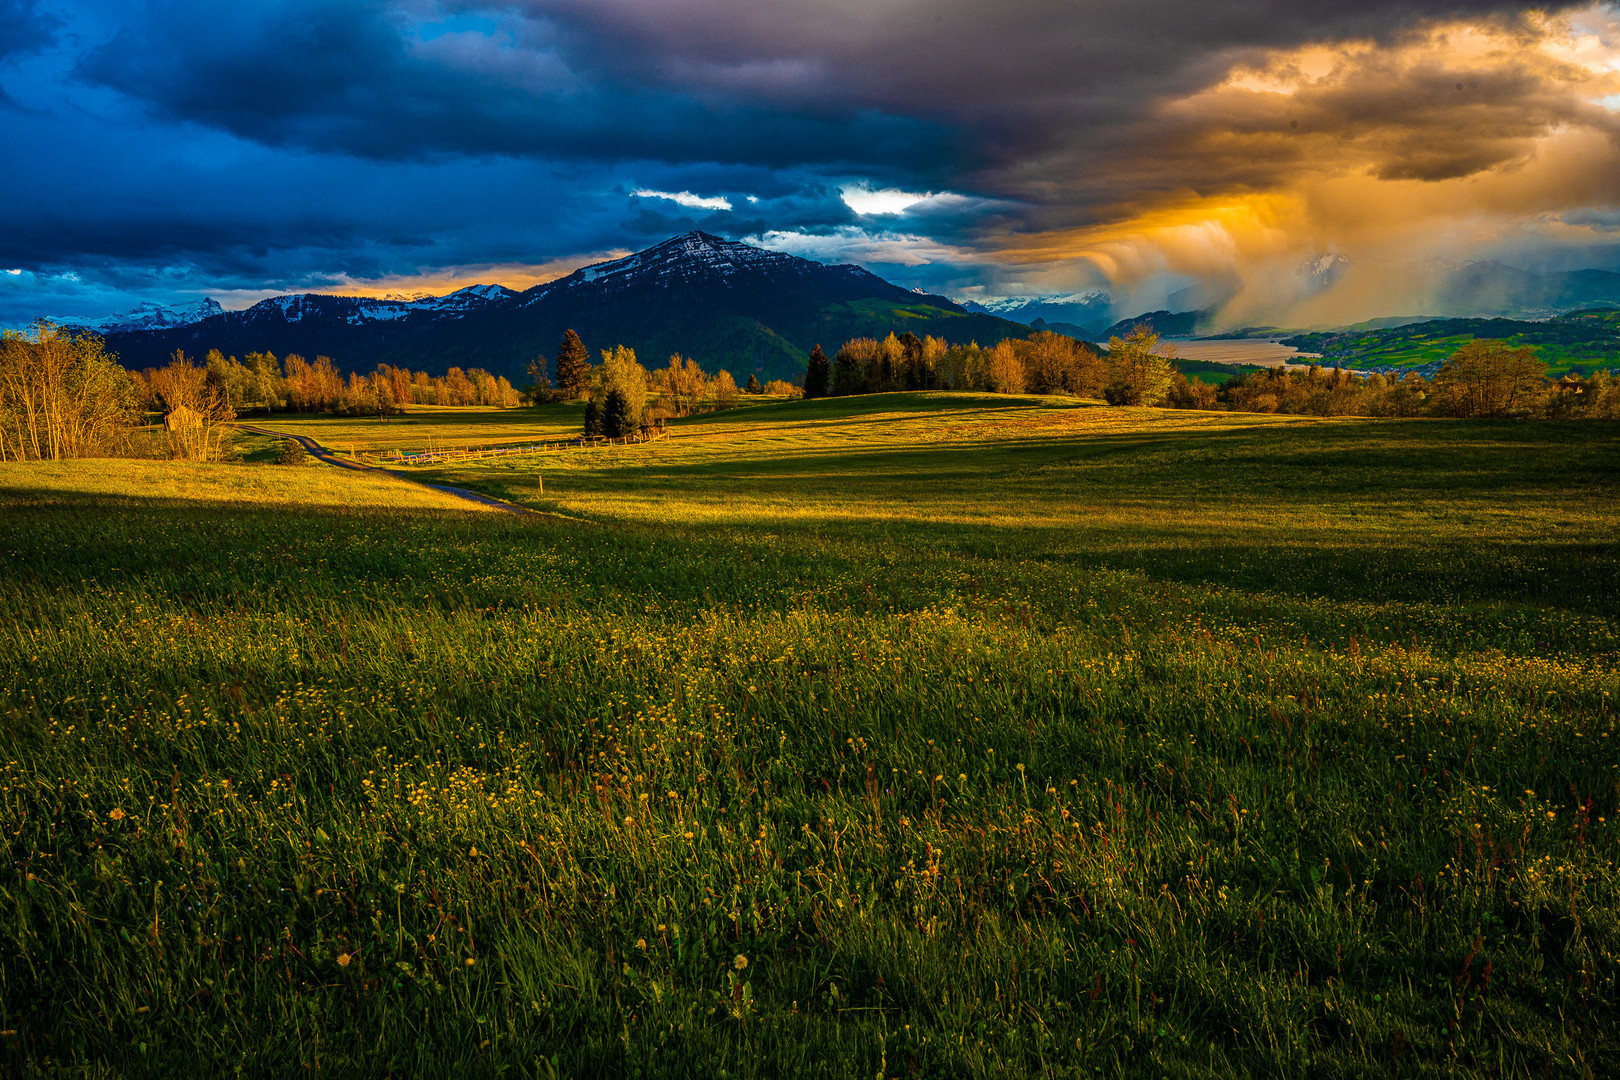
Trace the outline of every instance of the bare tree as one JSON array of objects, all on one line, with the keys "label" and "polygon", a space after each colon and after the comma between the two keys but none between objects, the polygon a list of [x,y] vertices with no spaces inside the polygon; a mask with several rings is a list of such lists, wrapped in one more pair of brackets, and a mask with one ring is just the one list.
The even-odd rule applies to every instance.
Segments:
[{"label": "bare tree", "polygon": [[236,416],[227,392],[218,378],[206,368],[194,366],[182,351],[175,350],[168,367],[151,372],[151,388],[163,405],[172,455],[179,458],[205,461],[222,457],[226,427]]},{"label": "bare tree", "polygon": [[0,460],[52,460],[108,454],[118,451],[139,419],[139,393],[133,377],[104,352],[102,340],[94,335],[71,336],[50,323],[39,323],[28,333],[0,332]]}]

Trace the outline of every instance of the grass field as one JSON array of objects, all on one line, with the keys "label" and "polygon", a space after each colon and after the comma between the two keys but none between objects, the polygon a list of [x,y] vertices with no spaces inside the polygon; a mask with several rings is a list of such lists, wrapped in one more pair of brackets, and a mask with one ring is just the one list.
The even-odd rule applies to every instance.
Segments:
[{"label": "grass field", "polygon": [[[1609,1076],[1620,1070],[1620,806],[1620,566],[1615,537],[1620,425],[1348,420],[1120,409],[1048,399],[934,394],[766,405],[677,422],[661,442],[422,472],[556,512],[531,516],[104,496],[38,497],[24,472],[0,481],[0,815],[9,857],[0,875],[0,1073],[124,1076],[309,1073],[337,1076]],[[261,469],[320,484],[334,469]],[[572,422],[560,407],[527,422]]]},{"label": "grass field", "polygon": [[58,462],[0,463],[0,504],[19,513],[24,507],[61,506],[137,512],[153,507],[196,508],[213,505],[247,508],[249,513],[298,508],[383,510],[483,510],[477,504],[416,484],[379,474],[313,465],[299,468],[145,460],[86,460]]},{"label": "grass field", "polygon": [[566,403],[542,409],[410,405],[403,414],[385,419],[317,414],[282,413],[243,416],[239,422],[311,436],[325,446],[346,455],[354,453],[380,455],[399,450],[459,449],[533,441],[560,440],[580,434],[583,420],[583,403]]}]

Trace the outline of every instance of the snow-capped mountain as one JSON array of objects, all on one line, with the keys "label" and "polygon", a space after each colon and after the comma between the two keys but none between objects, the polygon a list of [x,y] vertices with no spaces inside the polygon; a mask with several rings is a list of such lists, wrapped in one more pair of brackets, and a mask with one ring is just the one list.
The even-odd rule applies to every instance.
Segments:
[{"label": "snow-capped mountain", "polygon": [[596,264],[517,294],[498,285],[475,285],[438,298],[368,298],[303,294],[274,297],[187,327],[115,334],[108,343],[132,367],[160,364],[176,347],[197,356],[212,348],[241,357],[256,351],[330,356],[344,370],[368,371],[380,363],[442,373],[448,366],[479,367],[521,381],[531,359],[553,355],[565,329],[575,329],[593,351],[621,344],[634,348],[648,367],[660,367],[677,351],[712,369],[726,368],[739,378],[800,378],[809,348],[819,343],[831,354],[848,338],[908,332],[985,345],[1029,332],[1025,326],[992,315],[968,312],[951,300],[891,283],[858,266],[824,264],[694,231],[623,258]]},{"label": "snow-capped mountain", "polygon": [[1089,333],[1110,323],[1113,300],[1107,292],[1096,291],[1085,293],[988,297],[977,297],[959,302],[965,310],[990,314],[1029,325],[1039,322],[1054,328],[1064,327]]},{"label": "snow-capped mountain", "polygon": [[160,330],[188,326],[220,313],[224,310],[218,302],[210,298],[204,298],[192,304],[175,307],[146,302],[137,305],[129,311],[97,318],[71,317],[50,320],[65,328],[104,334],[119,332]]},{"label": "snow-capped mountain", "polygon": [[356,326],[380,322],[393,322],[418,317],[434,320],[508,303],[519,294],[499,284],[477,284],[442,296],[428,296],[412,299],[332,296],[308,293],[271,297],[252,306],[241,314],[248,319],[278,318],[285,322],[296,323],[309,319],[341,318],[346,324]]},{"label": "snow-capped mountain", "polygon": [[1332,287],[1349,270],[1351,262],[1348,257],[1334,253],[1326,253],[1302,263],[1296,271],[1304,286],[1306,292],[1313,293],[1323,292]]},{"label": "snow-capped mountain", "polygon": [[958,305],[942,297],[900,288],[853,264],[830,265],[694,231],[623,258],[587,266],[559,280],[535,287],[521,296],[521,306],[530,307],[584,291],[596,296],[646,289],[690,292],[718,289],[733,292],[761,284],[782,287],[795,283],[821,291],[900,298],[904,294],[956,311]]},{"label": "snow-capped mountain", "polygon": [[411,302],[417,309],[444,312],[464,312],[507,302],[516,297],[518,293],[500,284],[475,284],[439,297],[424,297]]}]

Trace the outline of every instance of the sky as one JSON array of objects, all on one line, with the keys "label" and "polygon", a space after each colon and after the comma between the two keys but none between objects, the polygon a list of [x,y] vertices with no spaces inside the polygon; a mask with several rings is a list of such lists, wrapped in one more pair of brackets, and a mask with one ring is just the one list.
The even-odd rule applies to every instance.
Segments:
[{"label": "sky", "polygon": [[520,289],[695,228],[825,261],[857,262],[898,283],[965,298],[1109,291],[1121,309],[1216,303],[1225,322],[1323,323],[1419,310],[1444,267],[1487,258],[1531,269],[1620,268],[1620,13],[1608,5],[1537,8],[1475,2],[1118,0],[521,0],[497,4],[449,0],[0,0],[0,326],[213,297],[232,309],[284,291],[407,296],[493,281]]}]

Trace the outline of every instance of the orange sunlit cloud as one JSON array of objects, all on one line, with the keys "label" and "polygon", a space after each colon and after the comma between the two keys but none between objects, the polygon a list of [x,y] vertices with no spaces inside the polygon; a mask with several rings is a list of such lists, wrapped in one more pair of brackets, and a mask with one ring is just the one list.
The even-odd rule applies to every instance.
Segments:
[{"label": "orange sunlit cloud", "polygon": [[[1222,323],[1344,321],[1422,309],[1433,287],[1425,262],[1465,259],[1482,248],[1528,240],[1574,245],[1601,239],[1590,227],[1563,223],[1562,211],[1620,205],[1620,123],[1609,104],[1620,91],[1620,37],[1610,19],[1588,11],[1578,20],[1530,16],[1514,22],[1434,25],[1390,45],[1359,41],[1279,52],[1232,68],[1227,78],[1199,93],[1165,102],[1139,132],[1136,153],[1102,168],[1182,181],[1120,198],[1100,223],[1002,239],[997,255],[1014,263],[1047,264],[1066,259],[1093,267],[1123,292],[1163,272],[1228,283]],[[1328,252],[1349,257],[1349,269],[1328,291],[1313,295],[1299,267]]]}]

